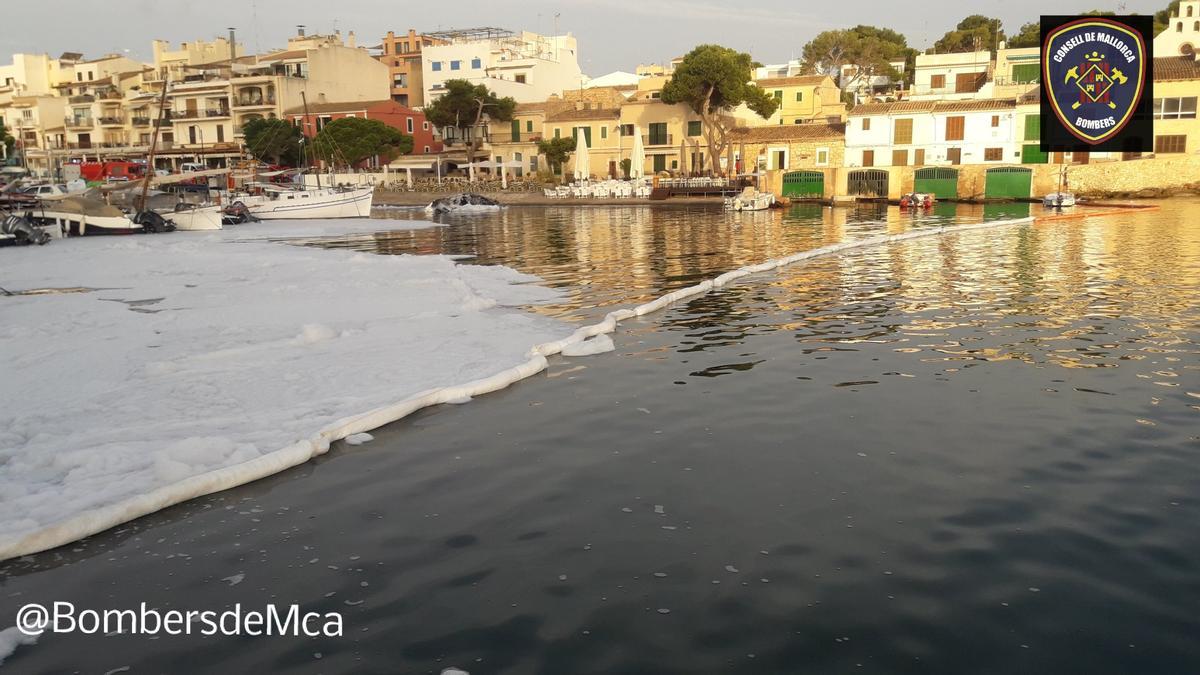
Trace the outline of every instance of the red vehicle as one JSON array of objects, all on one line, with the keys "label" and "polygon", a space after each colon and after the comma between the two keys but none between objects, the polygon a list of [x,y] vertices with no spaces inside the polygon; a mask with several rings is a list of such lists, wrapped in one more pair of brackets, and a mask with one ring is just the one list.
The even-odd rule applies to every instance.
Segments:
[{"label": "red vehicle", "polygon": [[138,180],[146,176],[146,165],[141,163],[124,161],[110,161],[106,162],[88,162],[80,164],[81,177],[85,180],[91,182],[114,182]]}]

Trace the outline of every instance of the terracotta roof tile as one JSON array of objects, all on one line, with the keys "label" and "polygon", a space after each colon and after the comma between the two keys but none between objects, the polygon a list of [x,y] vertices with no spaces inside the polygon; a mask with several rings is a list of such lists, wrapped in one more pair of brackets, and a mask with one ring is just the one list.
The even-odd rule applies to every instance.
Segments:
[{"label": "terracotta roof tile", "polygon": [[891,103],[876,103],[859,105],[848,113],[853,117],[914,113],[938,113],[1000,110],[1016,108],[1016,99],[1010,98],[1004,99],[976,99],[956,101],[899,101]]},{"label": "terracotta roof tile", "polygon": [[595,109],[567,110],[551,114],[547,116],[547,122],[579,121],[588,120],[602,120],[615,119],[620,116],[620,109],[611,108],[609,109]]},{"label": "terracotta roof tile", "polygon": [[755,127],[739,127],[730,131],[731,138],[740,142],[760,142],[790,140],[844,139],[846,125],[842,123],[835,124],[808,124],[774,125]]},{"label": "terracotta roof tile", "polygon": [[755,82],[762,88],[772,87],[795,86],[806,86],[817,85],[824,81],[828,76],[824,75],[809,75],[805,76],[781,77],[759,79]]},{"label": "terracotta roof tile", "polygon": [[[311,103],[307,106],[310,114],[320,113],[361,112],[378,105],[395,103],[390,99],[381,99],[383,100],[363,101]],[[302,115],[306,112],[303,105],[283,111],[285,115]]]},{"label": "terracotta roof tile", "polygon": [[1154,70],[1154,81],[1169,81],[1192,80],[1200,79],[1200,60],[1185,56],[1175,57],[1155,58],[1153,66]]}]

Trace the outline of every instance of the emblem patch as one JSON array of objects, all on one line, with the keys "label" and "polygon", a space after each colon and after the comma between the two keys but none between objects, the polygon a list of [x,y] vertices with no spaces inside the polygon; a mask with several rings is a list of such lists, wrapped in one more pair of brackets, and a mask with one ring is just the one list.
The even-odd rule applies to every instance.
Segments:
[{"label": "emblem patch", "polygon": [[1151,65],[1146,43],[1140,31],[1126,24],[1103,17],[1086,17],[1067,22],[1043,33],[1042,60],[1043,93],[1056,118],[1073,137],[1089,145],[1097,145],[1111,140],[1124,129],[1137,114],[1148,86]]}]

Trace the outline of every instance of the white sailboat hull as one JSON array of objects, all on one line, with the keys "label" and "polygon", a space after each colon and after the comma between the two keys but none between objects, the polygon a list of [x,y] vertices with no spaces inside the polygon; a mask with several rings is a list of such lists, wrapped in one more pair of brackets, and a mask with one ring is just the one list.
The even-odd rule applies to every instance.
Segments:
[{"label": "white sailboat hull", "polygon": [[364,187],[344,191],[328,188],[301,190],[288,190],[269,195],[245,197],[236,200],[243,202],[253,216],[263,220],[280,219],[324,219],[369,217],[373,203],[374,187]]},{"label": "white sailboat hull", "polygon": [[166,212],[161,214],[175,224],[177,230],[218,230],[223,229],[222,210],[220,206],[206,206],[187,210]]},{"label": "white sailboat hull", "polygon": [[52,236],[114,234],[125,234],[140,233],[144,231],[143,225],[135,224],[128,216],[101,216],[55,211],[49,202],[45,207],[34,212],[35,221],[48,233]]}]

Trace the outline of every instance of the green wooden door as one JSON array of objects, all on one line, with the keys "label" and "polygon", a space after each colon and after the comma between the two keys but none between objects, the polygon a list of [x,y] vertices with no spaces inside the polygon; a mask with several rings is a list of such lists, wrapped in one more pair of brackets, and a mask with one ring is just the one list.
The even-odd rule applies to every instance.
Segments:
[{"label": "green wooden door", "polygon": [[824,173],[817,171],[796,171],[783,174],[782,196],[794,198],[821,198],[824,194]]},{"label": "green wooden door", "polygon": [[666,155],[657,154],[652,156],[653,170],[656,173],[666,170]]},{"label": "green wooden door", "polygon": [[511,142],[518,142],[520,139],[520,121],[515,119],[511,123]]},{"label": "green wooden door", "polygon": [[1021,199],[1031,197],[1032,170],[1027,168],[1011,167],[995,167],[987,170],[985,184],[985,197],[992,198]]},{"label": "green wooden door", "polygon": [[914,191],[920,193],[933,193],[937,199],[954,199],[958,197],[958,170],[951,168],[937,168],[923,168],[915,171]]}]

